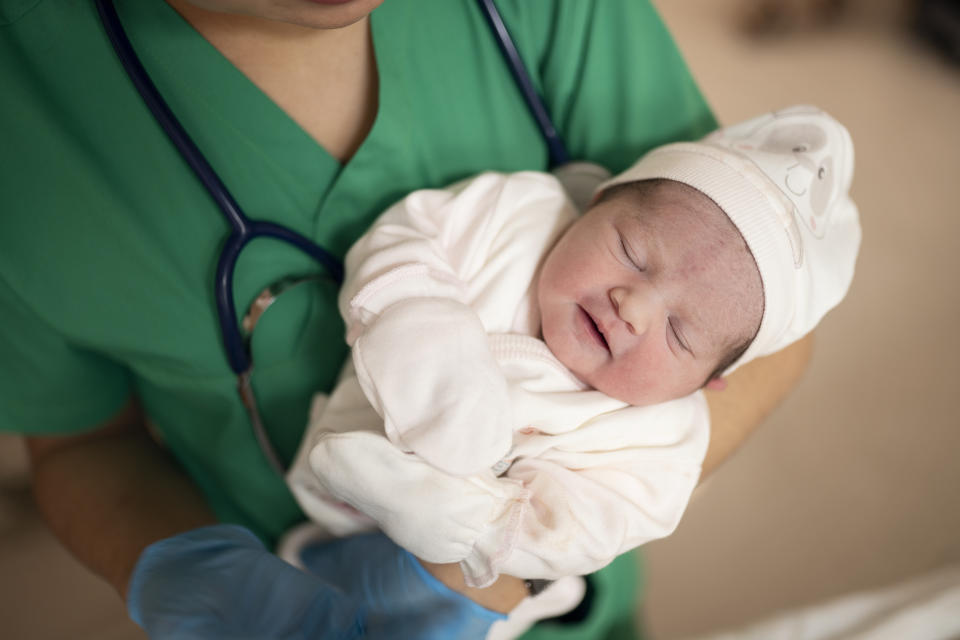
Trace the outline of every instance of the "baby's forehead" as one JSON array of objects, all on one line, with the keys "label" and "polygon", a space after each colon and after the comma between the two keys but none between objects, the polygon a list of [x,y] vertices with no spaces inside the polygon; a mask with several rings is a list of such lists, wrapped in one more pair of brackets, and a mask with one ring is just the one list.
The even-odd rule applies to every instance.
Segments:
[{"label": "baby's forehead", "polygon": [[671,180],[661,179],[640,182],[634,192],[623,194],[628,200],[624,211],[642,227],[644,233],[658,240],[676,238],[681,241],[680,248],[687,247],[689,251],[700,251],[706,248],[714,248],[718,258],[743,260],[749,256],[749,261],[753,263],[753,257],[741,233],[720,206],[700,191],[685,184]]}]

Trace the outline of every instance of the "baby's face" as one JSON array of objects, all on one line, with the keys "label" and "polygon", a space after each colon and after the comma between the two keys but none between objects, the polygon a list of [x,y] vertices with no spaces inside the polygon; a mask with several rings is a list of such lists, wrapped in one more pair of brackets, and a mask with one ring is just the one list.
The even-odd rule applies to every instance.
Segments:
[{"label": "baby's face", "polygon": [[763,309],[762,285],[756,265],[740,234],[721,210],[703,194],[678,182],[664,181],[652,189],[623,188],[596,205],[568,229],[548,255],[541,270],[537,292],[543,339],[557,358],[583,382],[608,395],[634,405],[648,405],[687,395],[702,386],[727,354],[751,340],[758,329]]}]

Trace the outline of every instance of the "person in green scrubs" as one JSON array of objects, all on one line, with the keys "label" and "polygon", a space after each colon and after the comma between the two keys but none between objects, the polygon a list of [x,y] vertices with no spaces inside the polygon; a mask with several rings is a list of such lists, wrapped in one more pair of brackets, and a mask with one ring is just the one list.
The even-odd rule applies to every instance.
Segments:
[{"label": "person in green scrubs", "polygon": [[[132,569],[144,547],[157,540],[217,521],[243,525],[269,545],[304,515],[257,445],[222,346],[213,293],[213,269],[229,226],[133,89],[108,42],[91,1],[0,0],[0,72],[3,76],[0,245],[0,429],[27,434],[38,505],[56,534],[79,559],[125,594]],[[339,258],[385,207],[414,189],[443,186],[483,170],[547,170],[547,150],[480,10],[468,0],[116,0],[117,10],[136,52],[165,99],[248,216],[280,223],[314,240]],[[717,125],[670,36],[649,2],[638,0],[498,0],[500,10],[573,158],[597,162],[618,173],[649,148],[674,140],[699,138]],[[255,394],[271,439],[285,461],[291,461],[305,427],[310,397],[331,387],[347,354],[331,282],[295,287],[260,319],[252,344]],[[528,637],[631,637],[637,584],[635,561],[628,555],[591,578],[592,597],[573,618],[539,626]],[[714,430],[731,422],[709,464],[723,457],[789,387],[804,358],[767,365],[783,389],[746,381],[714,415]],[[320,271],[311,259],[281,243],[258,239],[241,254],[233,284],[239,315],[264,287],[284,277]]]}]

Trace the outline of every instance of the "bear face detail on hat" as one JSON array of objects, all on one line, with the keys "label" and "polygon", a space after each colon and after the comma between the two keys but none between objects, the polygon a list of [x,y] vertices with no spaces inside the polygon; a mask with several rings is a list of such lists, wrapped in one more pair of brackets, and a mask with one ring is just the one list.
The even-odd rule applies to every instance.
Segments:
[{"label": "bear face detail on hat", "polygon": [[689,185],[713,200],[725,212],[743,236],[757,264],[764,287],[764,312],[758,333],[744,355],[728,371],[751,359],[777,351],[808,333],[845,295],[851,282],[861,235],[857,210],[848,195],[853,173],[853,145],[848,132],[841,124],[821,110],[810,106],[796,106],[777,111],[713,132],[697,142],[669,144],[652,150],[626,171],[599,186],[597,192],[625,182],[659,178],[670,179]]}]

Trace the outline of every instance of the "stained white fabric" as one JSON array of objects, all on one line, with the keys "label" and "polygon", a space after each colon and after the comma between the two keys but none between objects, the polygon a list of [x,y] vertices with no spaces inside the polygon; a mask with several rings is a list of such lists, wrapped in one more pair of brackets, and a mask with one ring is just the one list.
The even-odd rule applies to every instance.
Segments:
[{"label": "stained white fabric", "polygon": [[[557,578],[596,571],[624,552],[674,530],[696,484],[708,442],[709,416],[702,393],[652,407],[632,407],[586,387],[561,365],[538,337],[539,320],[534,298],[535,277],[543,257],[577,213],[554,177],[541,173],[487,174],[446,189],[415,192],[387,211],[347,254],[347,278],[340,301],[354,358],[326,403],[313,417],[288,481],[305,511],[339,535],[377,525],[415,555],[430,562],[459,562],[469,585],[488,586],[501,572],[527,578]],[[353,508],[366,515],[353,519]]]}]

